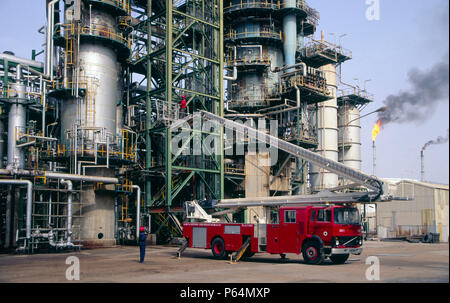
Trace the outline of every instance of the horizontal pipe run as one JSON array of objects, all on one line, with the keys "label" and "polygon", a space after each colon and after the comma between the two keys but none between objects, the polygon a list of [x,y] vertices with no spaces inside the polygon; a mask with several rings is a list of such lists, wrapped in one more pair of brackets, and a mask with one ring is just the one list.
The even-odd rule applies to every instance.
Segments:
[{"label": "horizontal pipe run", "polygon": [[9,62],[18,63],[16,64],[21,64],[24,66],[32,67],[35,68],[42,69],[44,68],[44,64],[42,62],[30,60],[22,58],[7,54],[1,53],[0,54],[0,60],[6,60]]},{"label": "horizontal pipe run", "polygon": [[118,178],[105,177],[97,176],[90,176],[70,174],[58,173],[54,172],[42,171],[15,170],[0,169],[0,175],[9,175],[37,177],[43,177],[51,179],[65,179],[73,181],[97,182],[101,183],[110,184],[118,184],[119,182]]}]

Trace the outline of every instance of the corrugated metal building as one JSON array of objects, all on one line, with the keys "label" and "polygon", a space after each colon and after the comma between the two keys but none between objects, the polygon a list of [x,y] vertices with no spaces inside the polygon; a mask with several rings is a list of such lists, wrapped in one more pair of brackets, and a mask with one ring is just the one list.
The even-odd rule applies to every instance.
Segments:
[{"label": "corrugated metal building", "polygon": [[449,234],[449,186],[422,182],[412,180],[390,179],[384,179],[389,185],[390,194],[395,197],[407,197],[415,199],[411,201],[399,201],[383,202],[377,203],[376,216],[378,238],[386,238],[403,236],[422,235],[430,233],[440,233],[440,242],[448,242]]}]

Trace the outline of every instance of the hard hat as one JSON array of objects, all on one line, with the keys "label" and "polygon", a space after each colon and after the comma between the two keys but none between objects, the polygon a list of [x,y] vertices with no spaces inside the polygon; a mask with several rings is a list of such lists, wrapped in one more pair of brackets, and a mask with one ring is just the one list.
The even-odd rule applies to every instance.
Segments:
[{"label": "hard hat", "polygon": [[143,227],[140,227],[140,232],[144,232],[145,231],[145,227],[141,226]]}]

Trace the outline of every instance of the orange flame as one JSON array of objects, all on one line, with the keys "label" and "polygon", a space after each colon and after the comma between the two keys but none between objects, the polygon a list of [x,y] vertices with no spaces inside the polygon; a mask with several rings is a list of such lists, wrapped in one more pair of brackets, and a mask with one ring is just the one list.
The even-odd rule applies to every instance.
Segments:
[{"label": "orange flame", "polygon": [[374,127],[373,131],[372,132],[373,141],[375,141],[377,136],[380,132],[381,123],[381,119],[379,119]]}]

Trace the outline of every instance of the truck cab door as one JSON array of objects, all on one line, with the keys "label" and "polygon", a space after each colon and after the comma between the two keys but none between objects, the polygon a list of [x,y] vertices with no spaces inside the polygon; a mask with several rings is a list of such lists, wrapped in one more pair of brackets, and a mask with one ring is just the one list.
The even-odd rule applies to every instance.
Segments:
[{"label": "truck cab door", "polygon": [[332,233],[333,235],[332,228],[333,226],[331,222],[331,209],[320,209],[316,210],[316,216],[314,221],[310,222],[311,230],[310,234],[316,235],[320,237],[324,243],[330,243],[331,241]]},{"label": "truck cab door", "polygon": [[299,227],[297,214],[297,210],[283,210],[282,217],[280,221],[280,235],[281,239],[280,248],[280,253],[298,253],[299,241],[300,232]]}]

